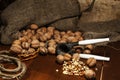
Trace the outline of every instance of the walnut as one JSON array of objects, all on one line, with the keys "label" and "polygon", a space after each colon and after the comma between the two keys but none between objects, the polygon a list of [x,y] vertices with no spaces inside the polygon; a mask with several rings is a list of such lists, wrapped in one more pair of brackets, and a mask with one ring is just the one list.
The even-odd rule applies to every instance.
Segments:
[{"label": "walnut", "polygon": [[90,45],[86,45],[85,48],[87,48],[91,50],[93,50],[93,45],[89,44]]},{"label": "walnut", "polygon": [[34,35],[31,33],[29,33],[27,34],[28,38],[30,38]]},{"label": "walnut", "polygon": [[72,31],[68,30],[67,33],[69,36],[74,36],[74,33]]},{"label": "walnut", "polygon": [[67,33],[63,31],[59,33],[62,35],[60,36],[63,36]]},{"label": "walnut", "polygon": [[52,35],[50,34],[52,33],[48,32],[43,35],[48,39],[50,39]]},{"label": "walnut", "polygon": [[42,33],[46,33],[47,32],[47,28],[46,27],[42,27],[41,30]]},{"label": "walnut", "polygon": [[28,42],[22,42],[22,46],[24,49],[28,49],[30,47],[30,43]]},{"label": "walnut", "polygon": [[55,47],[50,47],[52,46],[48,47],[48,52],[51,54],[55,54],[56,50]]},{"label": "walnut", "polygon": [[89,69],[87,71],[86,69],[84,73],[86,78],[91,79],[95,78],[96,74],[93,70]]},{"label": "walnut", "polygon": [[90,67],[94,67],[95,66],[97,61],[96,60],[95,58],[89,58],[86,63],[88,63],[86,64]]},{"label": "walnut", "polygon": [[43,35],[41,37],[40,35],[40,39],[39,37],[40,41],[44,41],[42,42],[47,41],[47,37]]},{"label": "walnut", "polygon": [[37,48],[41,45],[38,44],[40,43],[39,40],[35,39],[33,39],[31,43],[31,47],[36,48]]},{"label": "walnut", "polygon": [[20,45],[14,44],[10,47],[10,50],[16,53],[21,53],[22,51],[22,47]]},{"label": "walnut", "polygon": [[76,53],[82,53],[84,49],[84,46],[78,46],[80,45],[72,47],[74,48]]},{"label": "walnut", "polygon": [[60,54],[58,55],[57,55],[56,59],[58,63],[61,63],[59,64],[63,63],[64,59],[64,56]]},{"label": "walnut", "polygon": [[47,28],[48,32],[52,32],[56,29],[54,27],[50,27],[50,26]]},{"label": "walnut", "polygon": [[62,36],[62,38],[66,38],[66,40],[69,36],[70,35],[66,34]]},{"label": "walnut", "polygon": [[83,52],[83,53],[90,54],[91,54],[91,50],[87,49],[86,48]]},{"label": "walnut", "polygon": [[38,29],[38,25],[34,24],[32,24],[31,23],[30,28],[34,30]]},{"label": "walnut", "polygon": [[54,34],[54,38],[56,39],[60,38],[59,39],[61,38],[60,34]]},{"label": "walnut", "polygon": [[40,28],[36,30],[36,33],[42,33],[41,30],[41,28]]},{"label": "walnut", "polygon": [[52,46],[50,47],[56,46],[56,44],[55,40],[49,40],[48,42],[48,46]]},{"label": "walnut", "polygon": [[77,31],[73,34],[75,34],[75,36],[81,36],[83,34],[81,32]]},{"label": "walnut", "polygon": [[39,42],[40,47],[45,47],[47,45],[43,42]]},{"label": "walnut", "polygon": [[74,37],[71,42],[78,42],[78,39]]},{"label": "walnut", "polygon": [[49,52],[48,51],[46,47],[39,47],[39,51],[41,54],[45,54]]},{"label": "walnut", "polygon": [[20,40],[16,40],[12,42],[14,43],[12,44],[16,44],[21,45],[21,41]]},{"label": "walnut", "polygon": [[23,48],[21,53],[23,54],[27,54],[29,52],[25,49],[24,50]]},{"label": "walnut", "polygon": [[80,57],[78,53],[74,53],[72,57],[73,60],[79,60],[80,58]]},{"label": "walnut", "polygon": [[72,41],[74,38],[75,37],[71,36],[67,38],[68,42],[72,42]]},{"label": "walnut", "polygon": [[28,41],[29,38],[26,36],[24,36],[18,39],[22,42],[24,42]]},{"label": "walnut", "polygon": [[67,39],[63,38],[58,42],[61,43],[66,43],[67,41]]},{"label": "walnut", "polygon": [[56,30],[54,30],[54,35],[57,34],[57,35],[60,34],[60,31]]},{"label": "walnut", "polygon": [[68,53],[64,53],[63,57],[64,55],[64,60],[68,61],[71,60],[72,56]]},{"label": "walnut", "polygon": [[35,50],[34,48],[29,48],[28,51],[28,53],[32,53],[36,51]]}]

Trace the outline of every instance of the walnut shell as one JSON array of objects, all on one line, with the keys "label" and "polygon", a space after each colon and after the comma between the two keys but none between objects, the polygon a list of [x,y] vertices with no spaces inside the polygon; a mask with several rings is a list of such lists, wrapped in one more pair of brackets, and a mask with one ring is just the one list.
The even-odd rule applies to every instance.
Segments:
[{"label": "walnut shell", "polygon": [[52,42],[48,42],[48,46],[51,46],[52,47],[56,45],[56,44],[55,40],[54,42],[50,41]]},{"label": "walnut shell", "polygon": [[47,32],[47,28],[46,27],[42,27],[41,30],[42,33],[46,33]]},{"label": "walnut shell", "polygon": [[54,37],[56,39],[61,38],[60,34],[55,34]]},{"label": "walnut shell", "polygon": [[68,53],[66,53],[62,56],[64,56],[64,60],[68,61],[71,60],[72,56]]},{"label": "walnut shell", "polygon": [[61,34],[59,35],[63,36],[67,33],[63,31],[59,33]]},{"label": "walnut shell", "polygon": [[58,42],[61,43],[66,43],[67,41],[67,39],[63,38]]},{"label": "walnut shell", "polygon": [[44,36],[48,39],[49,39],[51,38],[51,34],[47,32],[47,33],[44,34]]},{"label": "walnut shell", "polygon": [[47,45],[43,42],[41,42],[39,43],[40,47],[45,47]]},{"label": "walnut shell", "polygon": [[40,36],[39,40],[40,38],[40,41],[44,41],[43,42],[47,40],[47,37],[43,36]]},{"label": "walnut shell", "polygon": [[31,33],[29,33],[27,34],[28,38],[30,38],[34,35]]},{"label": "walnut shell", "polygon": [[85,48],[87,48],[91,50],[93,50],[93,45],[89,44],[90,45],[86,45]]},{"label": "walnut shell", "polygon": [[93,70],[89,69],[87,71],[86,69],[84,73],[86,78],[90,79],[95,78],[96,74]]},{"label": "walnut shell", "polygon": [[72,57],[73,60],[79,60],[80,58],[80,57],[78,53],[74,53]]},{"label": "walnut shell", "polygon": [[74,37],[71,42],[78,42],[78,39]]},{"label": "walnut shell", "polygon": [[82,52],[86,54],[91,54],[91,50],[87,49],[86,49]]},{"label": "walnut shell", "polygon": [[28,42],[22,42],[22,46],[24,49],[28,49],[30,47],[30,43]]},{"label": "walnut shell", "polygon": [[56,29],[54,27],[50,27],[50,26],[47,28],[48,32],[52,32]]},{"label": "walnut shell", "polygon": [[67,38],[68,42],[72,42],[72,41],[74,38],[75,37],[71,36]]},{"label": "walnut shell", "polygon": [[95,66],[97,61],[96,60],[95,58],[89,58],[86,63],[88,63],[86,64],[90,67],[94,67]]},{"label": "walnut shell", "polygon": [[22,49],[22,52],[20,53],[25,54],[27,55],[28,51],[26,49]]},{"label": "walnut shell", "polygon": [[48,51],[46,47],[39,47],[39,51],[41,54],[45,54],[49,52]]},{"label": "walnut shell", "polygon": [[34,48],[29,48],[28,51],[28,53],[32,53],[36,51],[35,50]]},{"label": "walnut shell", "polygon": [[38,44],[40,43],[39,40],[35,39],[33,39],[31,43],[31,47],[36,48],[37,48],[41,45]]},{"label": "walnut shell", "polygon": [[51,54],[55,54],[56,50],[55,48],[50,46],[49,48],[48,46],[48,52]]},{"label": "walnut shell", "polygon": [[40,28],[35,31],[38,33],[42,33],[41,30],[41,28]]},{"label": "walnut shell", "polygon": [[23,48],[19,45],[15,44],[11,46],[10,49],[12,51],[16,53],[21,53],[22,49]]},{"label": "walnut shell", "polygon": [[38,25],[34,24],[32,24],[31,23],[30,28],[34,30],[38,29]]},{"label": "walnut shell", "polygon": [[77,31],[73,34],[75,34],[75,36],[81,36],[83,34],[81,32]]},{"label": "walnut shell", "polygon": [[24,36],[18,39],[22,42],[24,42],[28,41],[29,38],[26,36]]},{"label": "walnut shell", "polygon": [[56,61],[61,64],[61,62],[62,64],[64,60],[64,56],[60,54],[58,56],[57,54]]},{"label": "walnut shell", "polygon": [[20,40],[17,40],[13,41],[13,44],[21,45],[21,41]]},{"label": "walnut shell", "polygon": [[66,40],[69,36],[70,35],[66,34],[62,36],[62,38],[66,38]]}]

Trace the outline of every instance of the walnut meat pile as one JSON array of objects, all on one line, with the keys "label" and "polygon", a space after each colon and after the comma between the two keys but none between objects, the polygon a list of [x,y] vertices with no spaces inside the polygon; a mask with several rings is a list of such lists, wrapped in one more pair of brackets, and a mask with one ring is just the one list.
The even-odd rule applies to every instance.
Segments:
[{"label": "walnut meat pile", "polygon": [[83,40],[82,33],[78,31],[74,32],[70,31],[72,30],[65,31],[61,31],[57,30],[53,27],[40,27],[39,29],[39,26],[35,24],[31,24],[28,29],[25,29],[20,32],[21,34],[21,35],[18,40],[15,40],[12,44],[10,48],[11,51],[17,53],[17,54],[20,59],[27,60],[34,58],[39,54],[37,53],[43,54],[47,54],[47,53],[51,54],[55,54],[56,50],[56,46],[58,43],[69,42],[76,42],[82,40]]},{"label": "walnut meat pile", "polygon": [[87,64],[82,61],[78,60],[71,59],[73,60],[69,61],[64,61],[62,71],[63,69],[63,74],[68,75],[72,75],[83,76],[88,79],[94,79],[96,76],[96,74],[94,70],[90,69],[90,67],[86,65]]},{"label": "walnut meat pile", "polygon": [[87,67],[86,64],[84,62],[77,60],[73,60],[71,61],[64,61],[63,66],[63,74],[72,75],[78,75],[83,76],[84,75],[84,71],[89,69],[88,65]]}]

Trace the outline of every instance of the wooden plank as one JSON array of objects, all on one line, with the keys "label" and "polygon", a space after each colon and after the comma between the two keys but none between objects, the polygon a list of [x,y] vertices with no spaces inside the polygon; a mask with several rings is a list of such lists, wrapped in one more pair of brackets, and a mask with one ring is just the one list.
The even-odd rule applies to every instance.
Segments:
[{"label": "wooden plank", "polygon": [[102,80],[120,80],[120,72],[119,74],[120,68],[119,70],[120,66],[120,62],[119,64],[120,60],[120,42],[115,42],[117,43],[113,43],[109,44],[109,48],[108,46],[105,51],[106,51],[105,55],[110,57],[110,59],[111,57],[110,62],[104,62],[104,65],[103,76]]}]

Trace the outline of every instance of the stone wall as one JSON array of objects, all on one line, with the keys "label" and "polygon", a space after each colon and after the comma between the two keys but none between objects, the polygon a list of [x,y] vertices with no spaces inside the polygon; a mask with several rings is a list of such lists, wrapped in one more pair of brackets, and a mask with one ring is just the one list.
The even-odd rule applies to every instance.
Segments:
[{"label": "stone wall", "polygon": [[[80,22],[93,22],[108,21],[116,19],[119,19],[120,17],[120,0],[95,0],[94,6],[92,10],[93,11],[88,12],[84,12],[80,20]],[[81,4],[81,8],[83,9],[87,8],[87,7],[90,3],[88,1],[92,2],[92,0],[79,0],[80,4]]]}]

